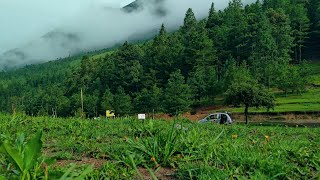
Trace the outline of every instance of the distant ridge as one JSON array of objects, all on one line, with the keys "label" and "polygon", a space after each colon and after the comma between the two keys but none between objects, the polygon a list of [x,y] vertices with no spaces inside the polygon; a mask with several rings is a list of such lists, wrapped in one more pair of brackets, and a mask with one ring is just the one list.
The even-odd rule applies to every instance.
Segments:
[{"label": "distant ridge", "polygon": [[153,8],[152,9],[152,13],[157,16],[165,16],[167,13],[166,9],[163,6],[163,4],[165,0],[137,0],[123,7],[124,10],[129,13],[133,12],[137,12],[142,10],[146,7],[144,6],[150,6],[150,4]]}]

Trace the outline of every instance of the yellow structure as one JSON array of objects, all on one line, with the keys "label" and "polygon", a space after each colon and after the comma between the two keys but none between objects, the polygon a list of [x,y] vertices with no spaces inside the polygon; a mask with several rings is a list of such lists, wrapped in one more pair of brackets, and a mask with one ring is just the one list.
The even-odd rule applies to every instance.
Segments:
[{"label": "yellow structure", "polygon": [[106,118],[115,118],[115,114],[114,110],[106,110]]}]

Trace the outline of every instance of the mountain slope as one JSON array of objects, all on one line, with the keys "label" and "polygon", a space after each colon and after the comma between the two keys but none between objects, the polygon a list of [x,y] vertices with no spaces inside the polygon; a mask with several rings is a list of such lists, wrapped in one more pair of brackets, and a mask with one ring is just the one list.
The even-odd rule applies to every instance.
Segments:
[{"label": "mountain slope", "polygon": [[[147,7],[149,7],[152,13],[153,14],[156,16],[161,16],[159,17],[166,16],[167,12],[167,11],[163,6],[163,4],[165,0],[137,0],[133,2],[122,8],[125,10],[125,11],[130,13],[132,12],[136,12],[141,11]],[[151,8],[150,8],[150,4],[153,7]]]},{"label": "mountain slope", "polygon": [[[58,28],[49,32],[21,47],[18,47],[0,54],[0,71],[16,67],[20,67],[27,64],[34,64],[76,55],[82,53],[99,49],[109,48],[124,41],[123,39],[117,39],[110,41],[106,38],[107,43],[101,42],[100,37],[96,37],[93,35],[84,34],[82,29],[76,28],[72,30]],[[166,15],[162,7],[163,0],[137,0],[122,8],[122,9],[125,14],[136,13],[148,8],[156,18]],[[157,33],[158,26],[154,29],[152,28],[145,31],[133,31],[129,33],[125,40],[132,41],[136,41],[150,39]],[[113,8],[98,8],[97,10],[102,11],[96,13],[107,13],[108,16],[118,16],[116,15],[122,12]],[[86,31],[97,31],[93,28]],[[91,46],[87,41],[93,41]],[[120,15],[125,17],[127,15]]]}]

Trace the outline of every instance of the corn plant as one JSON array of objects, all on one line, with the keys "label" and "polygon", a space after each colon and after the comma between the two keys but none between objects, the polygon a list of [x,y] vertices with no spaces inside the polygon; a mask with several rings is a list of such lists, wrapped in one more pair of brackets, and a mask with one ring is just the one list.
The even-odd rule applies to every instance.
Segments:
[{"label": "corn plant", "polygon": [[[31,139],[26,142],[23,134],[18,137],[15,144],[13,144],[6,140],[1,144],[0,149],[0,153],[4,154],[9,164],[13,166],[13,169],[10,171],[15,175],[19,177],[19,179],[24,180],[37,179],[38,176],[41,170],[42,164],[44,163],[44,159],[41,153],[42,143],[41,139],[42,135],[42,131],[38,131]],[[47,177],[44,178],[47,179]]]},{"label": "corn plant", "polygon": [[84,167],[86,168],[78,172],[76,170],[76,165],[74,164],[69,164],[71,165],[60,178],[59,180],[82,180],[86,178],[92,171],[93,173],[93,166],[91,165]]},{"label": "corn plant", "polygon": [[166,133],[158,133],[153,137],[144,139],[142,138],[136,141],[129,139],[128,142],[134,150],[138,152],[138,153],[142,153],[146,159],[146,161],[152,162],[156,165],[168,166],[170,163],[170,158],[173,156],[177,149],[179,134],[179,130],[177,130],[173,125],[172,128]]},{"label": "corn plant", "polygon": [[161,130],[157,125],[156,127],[155,121],[151,120],[146,120],[142,122],[137,121],[131,122],[131,127],[129,129],[129,133],[133,135],[135,137],[144,137],[153,136],[157,134]]}]

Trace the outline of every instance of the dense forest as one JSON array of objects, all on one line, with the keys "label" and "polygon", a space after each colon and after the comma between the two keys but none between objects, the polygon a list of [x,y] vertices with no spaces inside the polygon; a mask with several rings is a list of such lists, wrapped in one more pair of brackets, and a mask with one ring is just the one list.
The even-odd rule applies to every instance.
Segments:
[{"label": "dense forest", "polygon": [[[306,90],[310,82],[309,73],[305,60],[312,60],[318,58],[320,39],[319,31],[320,21],[320,0],[265,0],[244,6],[240,0],[232,0],[227,8],[222,11],[216,11],[213,3],[209,11],[209,17],[197,21],[192,9],[188,9],[182,26],[177,32],[166,32],[165,24],[161,26],[159,33],[154,39],[144,43],[132,44],[126,42],[116,50],[106,54],[104,58],[90,58],[90,56],[83,56],[80,63],[72,58],[51,62],[45,64],[29,66],[18,70],[0,73],[0,110],[8,113],[24,112],[29,115],[80,116],[82,112],[81,93],[83,93],[83,110],[87,117],[92,117],[104,115],[106,109],[114,109],[118,115],[125,115],[140,112],[161,112],[176,115],[204,105],[214,105],[216,96],[225,97],[226,103],[236,105],[243,104],[250,106],[264,106],[268,108],[272,107],[272,96],[269,92],[274,89],[280,90],[284,93],[299,93]],[[244,92],[260,97],[253,102],[245,102],[238,96],[243,96]]]}]

